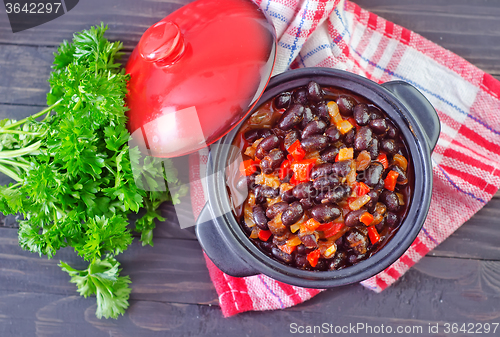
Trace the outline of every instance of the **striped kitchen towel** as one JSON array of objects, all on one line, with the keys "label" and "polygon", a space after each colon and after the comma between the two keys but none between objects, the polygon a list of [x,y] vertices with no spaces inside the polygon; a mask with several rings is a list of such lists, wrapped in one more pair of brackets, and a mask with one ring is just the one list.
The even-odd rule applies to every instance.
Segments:
[{"label": "striped kitchen towel", "polygon": [[[427,40],[417,34],[366,11],[350,1],[294,0],[256,0],[257,4],[271,17],[275,26],[279,43],[274,75],[297,67],[330,67],[349,71],[366,77],[378,83],[394,80],[406,81],[420,90],[437,110],[441,121],[441,135],[432,156],[434,183],[431,205],[428,217],[421,232],[406,253],[387,269],[362,283],[366,287],[377,292],[382,291],[394,282],[426,254],[443,241],[489,201],[500,186],[500,82],[458,56]],[[298,304],[317,294],[322,290],[300,288],[282,283],[263,275],[241,278],[230,277],[219,270],[207,259],[208,269],[217,290],[222,311],[226,317],[249,310],[269,310],[285,308]],[[196,187],[191,190],[194,214],[198,215],[205,202],[204,188],[197,178],[204,175],[207,157],[206,149],[190,157],[192,166],[191,177]]]}]

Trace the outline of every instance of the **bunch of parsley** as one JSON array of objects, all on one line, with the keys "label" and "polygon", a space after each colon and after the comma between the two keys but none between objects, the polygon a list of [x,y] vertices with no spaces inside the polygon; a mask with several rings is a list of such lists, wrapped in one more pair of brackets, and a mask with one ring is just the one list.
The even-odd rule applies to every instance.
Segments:
[{"label": "bunch of parsley", "polygon": [[[158,182],[169,177],[169,187],[178,184],[175,170],[164,160],[150,158],[132,163],[130,158],[139,158],[139,148],[129,148],[129,134],[127,130],[124,101],[128,77],[117,60],[120,56],[121,43],[108,41],[103,36],[108,27],[101,25],[75,34],[72,43],[64,41],[57,51],[49,81],[51,89],[47,96],[48,108],[20,121],[7,119],[0,122],[0,171],[16,181],[6,186],[0,186],[0,211],[5,214],[21,213],[24,219],[19,224],[19,243],[23,248],[51,258],[60,248],[71,247],[90,264],[86,270],[77,270],[62,261],[60,267],[71,275],[71,281],[77,285],[79,294],[86,296],[97,295],[97,317],[115,318],[127,308],[130,291],[128,276],[119,276],[120,265],[114,256],[126,250],[133,240],[128,227],[128,213],[137,213],[141,207],[146,207],[146,214],[135,222],[135,230],[140,233],[143,244],[152,244],[152,231],[155,226],[155,219],[163,220],[157,209],[162,202],[170,200],[176,203],[185,190],[180,189],[173,193],[157,186]],[[146,177],[136,184],[133,173]]]}]

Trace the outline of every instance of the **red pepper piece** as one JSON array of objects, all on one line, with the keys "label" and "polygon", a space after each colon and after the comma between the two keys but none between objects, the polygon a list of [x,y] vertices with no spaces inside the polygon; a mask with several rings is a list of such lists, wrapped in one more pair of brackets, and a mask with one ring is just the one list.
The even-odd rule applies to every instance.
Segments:
[{"label": "red pepper piece", "polygon": [[298,246],[290,246],[286,244],[283,245],[279,246],[278,246],[282,251],[288,254],[292,254],[293,252],[297,247]]},{"label": "red pepper piece", "polygon": [[365,212],[360,216],[359,220],[367,226],[368,226],[373,222],[374,218],[369,212]]},{"label": "red pepper piece", "polygon": [[290,160],[284,160],[281,165],[280,167],[279,176],[280,180],[284,180],[285,178],[289,176],[290,173],[292,173]]},{"label": "red pepper piece", "polygon": [[387,157],[388,156],[384,153],[380,153],[376,160],[377,161],[381,163],[384,167],[384,169],[387,169],[389,165]]},{"label": "red pepper piece", "polygon": [[258,234],[260,240],[263,241],[268,241],[268,240],[272,234],[272,232],[268,230],[260,230]]},{"label": "red pepper piece", "polygon": [[368,229],[368,233],[371,243],[373,244],[377,243],[380,239],[380,236],[375,226],[370,226],[366,229]]},{"label": "red pepper piece", "polygon": [[391,191],[394,191],[397,181],[399,174],[398,172],[394,171],[391,170],[384,181],[384,188],[385,188]]},{"label": "red pepper piece", "polygon": [[296,140],[288,149],[288,151],[293,157],[296,161],[300,161],[301,160],[305,157],[306,153],[304,149],[303,149],[299,140]]},{"label": "red pepper piece", "polygon": [[344,223],[340,222],[339,223],[329,222],[330,223],[323,224],[315,230],[322,231],[324,232],[325,239],[335,235],[336,234],[344,227]]},{"label": "red pepper piece", "polygon": [[355,190],[357,194],[357,196],[362,196],[366,194],[370,191],[370,189],[366,184],[362,182],[358,182]]},{"label": "red pepper piece", "polygon": [[307,255],[307,259],[312,267],[314,267],[317,265],[319,257],[320,257],[320,251],[318,248]]},{"label": "red pepper piece", "polygon": [[292,178],[295,182],[300,183],[304,182],[309,180],[310,176],[310,173],[313,167],[316,162],[316,159],[304,159],[306,160],[295,161],[291,163],[291,167],[294,173],[294,174]]},{"label": "red pepper piece", "polygon": [[357,123],[355,119],[353,117],[349,117],[347,120],[357,129],[355,130],[359,130],[361,128]]},{"label": "red pepper piece", "polygon": [[249,159],[250,160],[246,160],[241,163],[239,169],[242,175],[249,176],[256,172],[258,163],[256,161]]},{"label": "red pepper piece", "polygon": [[312,218],[309,219],[309,220],[302,225],[300,226],[304,226],[307,229],[306,232],[312,232],[317,229],[317,228],[322,225],[319,222]]}]

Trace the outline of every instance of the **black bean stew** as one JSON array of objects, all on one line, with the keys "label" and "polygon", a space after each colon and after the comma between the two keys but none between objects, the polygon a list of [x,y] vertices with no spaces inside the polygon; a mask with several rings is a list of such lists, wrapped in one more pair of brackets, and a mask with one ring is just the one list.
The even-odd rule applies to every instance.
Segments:
[{"label": "black bean stew", "polygon": [[406,214],[409,206],[413,181],[413,172],[406,147],[398,129],[391,121],[386,114],[365,99],[343,89],[319,86],[316,82],[310,82],[307,86],[284,92],[262,105],[242,126],[233,143],[240,148],[244,160],[239,169],[242,175],[235,187],[241,190],[248,188],[248,196],[242,206],[235,210],[237,219],[252,241],[266,254],[283,263],[301,269],[319,271],[341,269],[352,265],[373,255],[387,243],[397,230]]}]

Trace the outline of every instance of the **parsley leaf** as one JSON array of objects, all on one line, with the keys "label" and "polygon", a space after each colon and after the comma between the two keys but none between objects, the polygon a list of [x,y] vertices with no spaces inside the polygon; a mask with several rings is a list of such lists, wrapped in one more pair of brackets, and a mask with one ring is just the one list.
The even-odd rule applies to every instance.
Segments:
[{"label": "parsley leaf", "polygon": [[[86,270],[76,270],[61,261],[61,268],[70,274],[80,294],[86,297],[95,295],[97,299],[97,317],[115,318],[127,308],[130,289],[128,276],[119,276],[119,264],[114,256],[125,251],[132,241],[127,215],[132,212],[136,213],[144,206],[147,213],[135,222],[135,230],[141,234],[142,245],[153,245],[152,234],[156,220],[164,220],[158,210],[161,203],[168,200],[176,203],[186,191],[177,180],[177,173],[169,160],[149,157],[141,160],[138,147],[129,148],[130,135],[127,130],[124,99],[127,93],[128,76],[117,61],[121,54],[122,43],[109,41],[103,37],[107,27],[102,24],[75,34],[72,42],[64,41],[57,50],[49,80],[50,90],[47,96],[48,108],[20,121],[7,119],[0,121],[0,172],[16,181],[6,186],[0,186],[0,212],[7,214],[21,213],[24,218],[19,227],[19,243],[22,248],[52,258],[60,248],[71,247],[90,264]],[[165,180],[169,181],[168,187],[176,187],[175,191],[168,190]]]}]

